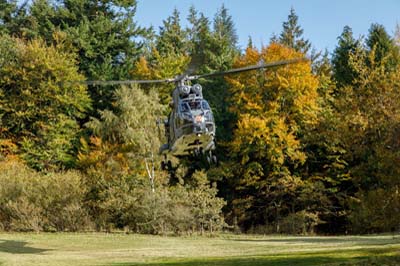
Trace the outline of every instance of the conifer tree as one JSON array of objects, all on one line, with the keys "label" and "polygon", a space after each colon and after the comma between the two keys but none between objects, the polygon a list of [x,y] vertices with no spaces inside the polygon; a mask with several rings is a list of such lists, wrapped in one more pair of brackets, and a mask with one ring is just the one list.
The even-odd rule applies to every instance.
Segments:
[{"label": "conifer tree", "polygon": [[389,69],[393,69],[394,66],[399,63],[400,58],[399,55],[399,48],[395,46],[394,40],[388,34],[383,26],[379,24],[372,24],[369,30],[369,33],[366,40],[366,44],[369,52],[373,52],[375,57],[374,61],[379,63],[383,61],[383,60],[387,60],[386,67]]},{"label": "conifer tree", "polygon": [[279,37],[279,43],[284,45],[290,48],[292,48],[301,53],[306,54],[309,50],[311,46],[310,42],[302,37],[303,33],[303,29],[298,24],[298,17],[295,12],[294,8],[291,8],[290,13],[287,21],[282,23],[283,29]]},{"label": "conifer tree", "polygon": [[159,33],[156,38],[156,47],[158,52],[162,55],[168,55],[172,54],[177,55],[184,55],[188,52],[187,41],[187,34],[185,30],[183,30],[180,24],[180,16],[178,10],[174,8],[173,14],[163,21],[163,26],[159,28]]},{"label": "conifer tree", "polygon": [[362,49],[361,44],[359,40],[354,39],[352,30],[349,26],[345,26],[342,33],[338,38],[338,45],[335,49],[332,56],[333,76],[334,79],[337,83],[337,88],[352,84],[352,83],[356,77],[356,72],[350,62],[350,57],[358,51]]},{"label": "conifer tree", "polygon": [[12,2],[8,0],[0,0],[0,33],[8,31],[7,30],[7,28],[10,23],[12,19],[12,15],[16,8],[16,6],[15,2]]},{"label": "conifer tree", "polygon": [[397,24],[396,27],[394,37],[394,41],[396,46],[400,49],[400,24]]}]

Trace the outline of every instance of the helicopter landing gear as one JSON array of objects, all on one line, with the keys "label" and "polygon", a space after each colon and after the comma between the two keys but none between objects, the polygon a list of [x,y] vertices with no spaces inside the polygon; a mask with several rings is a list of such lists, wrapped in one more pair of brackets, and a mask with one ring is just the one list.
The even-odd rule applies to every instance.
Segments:
[{"label": "helicopter landing gear", "polygon": [[212,151],[209,151],[209,152],[206,157],[207,161],[211,166],[213,164],[217,165],[218,161],[216,155],[213,154]]},{"label": "helicopter landing gear", "polygon": [[169,160],[167,160],[166,155],[164,159],[161,163],[161,170],[168,170],[168,171],[172,170],[172,162]]}]

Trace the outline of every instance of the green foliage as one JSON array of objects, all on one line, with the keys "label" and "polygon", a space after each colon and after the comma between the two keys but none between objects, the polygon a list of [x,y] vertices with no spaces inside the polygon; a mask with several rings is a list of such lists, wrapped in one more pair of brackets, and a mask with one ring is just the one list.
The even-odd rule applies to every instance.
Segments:
[{"label": "green foliage", "polygon": [[374,63],[380,63],[385,61],[385,66],[389,72],[390,71],[394,70],[399,63],[400,59],[399,47],[396,47],[392,38],[388,34],[383,26],[378,24],[372,24],[369,30],[369,34],[366,40],[366,44],[370,53],[374,53]]},{"label": "green foliage", "polygon": [[[176,8],[156,32],[143,29],[134,21],[137,4],[135,0],[98,1],[88,0],[36,1],[20,4],[14,1],[0,0],[0,161],[6,174],[0,176],[6,190],[0,190],[8,201],[2,201],[0,218],[3,228],[19,230],[76,230],[88,224],[88,212],[98,229],[126,228],[133,231],[157,234],[199,232],[212,232],[225,226],[220,212],[225,203],[217,194],[223,196],[228,204],[224,210],[228,221],[252,232],[282,232],[302,234],[318,231],[332,233],[352,230],[358,233],[389,231],[396,227],[398,207],[400,107],[399,28],[392,38],[380,24],[372,24],[366,39],[355,39],[350,26],[344,28],[330,62],[329,53],[310,51],[310,42],[304,39],[298,16],[292,8],[280,34],[272,36],[271,45],[257,52],[251,39],[244,54],[239,51],[234,21],[223,4],[211,20],[191,6],[186,29],[182,27],[180,15]],[[267,70],[241,73],[234,76],[197,80],[204,86],[204,95],[213,109],[217,127],[217,152],[221,165],[200,172],[202,163],[182,160],[170,178],[155,167],[161,161],[157,154],[163,132],[157,128],[155,120],[165,115],[174,84],[159,84],[156,89],[144,84],[143,89],[90,86],[91,100],[85,86],[64,82],[69,80],[100,79],[162,79],[184,74],[200,74],[295,57],[302,57],[308,52],[312,61]],[[72,180],[75,202],[53,197],[62,187],[55,178],[63,180],[64,175]],[[49,191],[53,210],[40,195],[39,202],[28,195],[36,193],[35,186]],[[83,177],[73,172],[56,174],[51,171],[77,166],[84,173]],[[19,159],[48,175],[37,173],[19,163],[14,162]],[[95,110],[95,118],[88,118],[92,100]],[[12,180],[19,173],[10,171],[14,166],[22,175]],[[80,214],[84,216],[83,224],[75,219]],[[79,182],[84,184],[80,192],[76,186]],[[218,188],[208,180],[218,181]]]},{"label": "green foliage", "polygon": [[356,78],[356,71],[353,67],[350,62],[350,57],[354,54],[362,50],[361,44],[361,40],[355,40],[353,36],[352,30],[349,26],[345,26],[342,33],[338,38],[338,45],[335,49],[332,57],[333,73],[333,78],[337,83],[337,87],[340,88],[346,85],[351,85]]},{"label": "green foliage", "polygon": [[303,29],[298,25],[298,17],[295,12],[294,8],[291,8],[287,21],[282,23],[283,29],[278,39],[277,38],[278,43],[293,49],[304,54],[308,52],[311,46],[310,42],[302,37],[303,33]]},{"label": "green foliage", "polygon": [[179,184],[171,187],[163,186],[157,186],[155,193],[151,192],[148,186],[136,183],[132,179],[126,178],[119,181],[105,191],[109,196],[100,206],[107,214],[109,221],[116,225],[135,232],[158,234],[163,234],[212,233],[220,231],[225,224],[221,215],[221,210],[224,205],[224,201],[220,198],[216,197],[217,189],[213,186],[211,187],[204,173],[197,173],[192,177],[198,181],[198,186],[194,187],[183,186]]},{"label": "green foliage", "polygon": [[22,3],[17,1],[11,0],[0,0],[0,34],[6,33],[11,34],[15,33],[24,26],[24,22],[26,22],[26,3]]},{"label": "green foliage", "polygon": [[156,120],[163,112],[163,106],[159,104],[157,94],[153,91],[148,95],[136,87],[123,87],[115,91],[114,111],[106,110],[102,111],[100,119],[92,118],[92,120],[86,124],[93,134],[89,141],[82,139],[82,147],[79,156],[79,164],[82,169],[87,175],[86,183],[89,188],[89,192],[87,196],[87,202],[88,206],[91,211],[91,215],[99,219],[97,222],[98,226],[104,227],[108,218],[103,218],[109,216],[101,205],[105,202],[109,200],[108,188],[115,186],[124,180],[135,183],[142,186],[150,186],[145,168],[146,160],[150,160],[154,164],[160,160],[156,157],[160,143],[158,136],[158,129],[156,124]]},{"label": "green foliage", "polygon": [[388,188],[380,188],[367,191],[360,191],[356,196],[351,203],[352,212],[350,216],[350,220],[352,224],[352,230],[359,233],[393,232],[398,231],[400,227],[399,223],[400,217],[400,192],[399,194],[400,185]]},{"label": "green foliage", "polygon": [[[362,52],[356,54],[350,58],[350,63],[358,78],[353,85],[345,87],[340,97],[336,97],[334,105],[338,119],[336,130],[342,134],[334,140],[344,151],[341,157],[346,163],[343,169],[350,174],[352,185],[352,191],[359,204],[352,204],[353,214],[351,218],[356,225],[354,230],[372,231],[389,230],[384,221],[385,207],[381,205],[380,211],[372,212],[378,202],[384,203],[392,198],[396,193],[389,188],[396,188],[399,183],[398,178],[400,171],[398,164],[398,159],[400,155],[398,151],[399,113],[399,99],[400,77],[398,68],[392,72],[387,71],[386,61],[375,61],[375,52],[368,53]],[[381,217],[382,224],[370,224]],[[361,221],[362,217],[369,219],[362,225]],[[382,189],[386,190],[388,194],[382,193]],[[349,192],[349,186],[345,189]]]},{"label": "green foliage", "polygon": [[83,199],[86,192],[82,182],[83,178],[78,172],[73,171],[58,173],[48,172],[45,174],[35,172],[16,160],[6,160],[0,162],[0,228],[4,230],[23,231],[73,231],[82,230],[91,225],[87,213],[83,207]]},{"label": "green foliage", "polygon": [[[63,32],[65,36],[65,41],[72,52],[79,54],[79,70],[84,73],[87,79],[113,80],[120,79],[126,79],[130,77],[129,72],[141,49],[142,44],[134,39],[146,35],[146,30],[138,26],[134,21],[134,17],[136,10],[136,0],[116,1],[105,1],[101,2],[89,0],[69,0],[54,2],[46,0],[39,0],[32,3],[27,21],[27,26],[20,29],[21,35],[31,39],[40,37],[50,44],[57,43],[56,33]],[[109,99],[112,95],[113,88],[107,87],[89,87],[94,104],[95,110],[100,109],[110,108]]]},{"label": "green foliage", "polygon": [[178,10],[174,8],[173,14],[163,21],[163,26],[159,28],[159,33],[156,38],[156,49],[162,56],[167,55],[173,54],[179,56],[185,55],[188,51],[187,32],[183,30],[180,24],[180,16]]},{"label": "green foliage", "polygon": [[[78,72],[74,58],[71,54],[61,51],[55,46],[47,46],[40,40],[30,41],[26,43],[20,40],[3,37],[1,47],[9,47],[11,42],[15,43],[10,50],[4,54],[3,65],[0,71],[1,75],[0,82],[0,113],[2,120],[3,132],[6,138],[15,142],[20,148],[19,152],[29,165],[37,169],[53,169],[72,166],[75,160],[74,156],[75,142],[77,141],[80,130],[78,120],[84,117],[86,112],[90,109],[90,101],[85,87],[81,85],[75,85],[63,83],[64,80],[82,80],[83,78]],[[14,58],[8,61],[10,57]]]},{"label": "green foliage", "polygon": [[175,233],[183,233],[191,231],[216,231],[221,229],[223,222],[220,214],[223,206],[223,200],[216,197],[217,189],[209,185],[204,173],[195,174],[193,178],[197,183],[192,187],[185,187],[179,184],[172,187],[167,186],[167,177],[164,172],[155,171],[154,192],[145,169],[146,162],[159,163],[160,159],[156,155],[160,144],[157,134],[156,118],[163,112],[163,107],[159,104],[157,95],[152,92],[148,95],[136,87],[129,88],[123,87],[115,92],[114,112],[106,110],[102,112],[101,119],[94,119],[86,125],[94,132],[90,145],[83,141],[83,145],[80,155],[80,163],[87,175],[86,183],[89,188],[86,203],[95,222],[99,229],[108,229],[114,226],[120,228],[125,227],[137,232],[158,234]]}]

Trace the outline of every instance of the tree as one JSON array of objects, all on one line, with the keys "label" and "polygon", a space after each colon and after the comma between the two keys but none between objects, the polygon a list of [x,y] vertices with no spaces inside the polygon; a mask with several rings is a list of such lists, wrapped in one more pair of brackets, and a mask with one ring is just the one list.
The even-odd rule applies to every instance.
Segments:
[{"label": "tree", "polygon": [[290,13],[287,21],[282,23],[283,29],[279,37],[279,43],[295,50],[304,54],[308,52],[311,46],[310,42],[302,37],[303,33],[303,29],[298,25],[298,17],[295,12],[294,8],[291,8]]},{"label": "tree", "polygon": [[[234,200],[235,214],[238,218],[241,225],[248,229],[252,226],[274,224],[276,231],[280,231],[279,226],[284,216],[295,213],[305,207],[298,198],[307,185],[307,181],[299,175],[299,168],[306,161],[307,155],[304,151],[303,136],[316,125],[319,111],[317,90],[318,80],[312,75],[310,64],[303,62],[274,70],[268,69],[259,73],[249,72],[240,74],[228,80],[231,86],[232,98],[232,111],[237,115],[238,119],[230,147],[231,155],[234,161],[239,162],[233,171],[235,187],[238,197]],[[236,62],[235,66],[240,67],[251,64],[255,64],[262,59],[266,62],[299,57],[300,53],[277,44],[272,44],[260,53],[256,50],[248,48],[245,55]]]},{"label": "tree", "polygon": [[73,80],[82,80],[83,76],[79,74],[74,55],[61,51],[55,46],[46,46],[43,41],[37,40],[25,42],[18,39],[10,39],[6,37],[1,39],[2,44],[12,41],[14,45],[5,55],[12,56],[12,60],[3,63],[1,70],[0,87],[0,117],[2,117],[3,134],[5,138],[11,140],[18,145],[21,156],[35,169],[56,169],[73,166],[75,160],[74,153],[80,130],[78,120],[84,117],[90,108],[91,104],[86,88],[81,85],[63,83],[64,79]]},{"label": "tree", "polygon": [[384,60],[387,61],[386,66],[388,70],[392,70],[400,61],[399,48],[395,46],[394,40],[390,37],[383,26],[378,24],[372,24],[369,30],[368,36],[366,40],[366,44],[369,52],[374,54],[374,62],[380,63]]},{"label": "tree", "polygon": [[173,14],[163,21],[163,26],[159,28],[159,33],[156,38],[156,48],[159,53],[163,56],[165,55],[169,55],[173,54],[179,56],[185,55],[188,53],[187,34],[185,30],[183,30],[180,24],[180,18],[178,10],[174,8]]},{"label": "tree", "polygon": [[397,24],[396,27],[394,37],[394,41],[396,46],[399,47],[400,47],[400,24]]},{"label": "tree", "polygon": [[217,38],[226,40],[228,44],[230,44],[230,48],[235,48],[238,42],[238,38],[233,20],[231,16],[229,15],[228,10],[223,4],[214,17],[213,25],[214,33],[216,36],[217,34]]},{"label": "tree", "polygon": [[345,26],[342,33],[338,38],[338,45],[335,49],[332,56],[333,76],[334,80],[337,82],[337,87],[340,88],[346,85],[351,85],[356,78],[356,72],[350,63],[350,57],[362,49],[360,40],[355,40],[353,36],[352,30],[349,26]]},{"label": "tree", "polygon": [[[351,182],[347,187],[348,195],[346,201],[352,212],[349,217],[356,232],[371,232],[386,231],[397,226],[397,217],[393,216],[384,217],[394,209],[400,208],[398,204],[399,172],[398,161],[400,157],[398,150],[399,114],[399,73],[398,66],[392,71],[388,71],[385,60],[379,61],[375,53],[358,52],[352,55],[349,62],[355,72],[356,79],[351,86],[343,87],[343,93],[335,98],[334,105],[335,115],[341,122],[336,124],[336,130],[341,133],[336,139],[337,146],[344,150],[341,157],[345,164],[343,170],[347,172]],[[380,211],[373,211],[378,206]]]},{"label": "tree", "polygon": [[26,22],[26,8],[27,2],[20,2],[12,0],[0,0],[0,33],[7,33],[13,35],[18,32],[19,32],[21,28],[24,28]]},{"label": "tree", "polygon": [[[154,44],[150,39],[148,50],[150,52],[144,55],[136,62],[132,71],[131,72],[132,76],[139,79],[161,79],[172,78],[179,75],[182,75],[187,69],[188,64],[190,60],[189,49],[189,45],[186,31],[181,28],[179,13],[175,8],[172,15],[163,21],[163,26],[159,28],[159,33],[154,35]],[[158,87],[161,103],[166,104],[170,102],[174,84],[159,84]]]},{"label": "tree", "polygon": [[15,11],[16,7],[16,6],[15,2],[11,2],[7,0],[1,0],[0,3],[0,33],[2,33],[6,31],[7,27],[11,20],[13,11]]},{"label": "tree", "polygon": [[[145,35],[147,31],[139,26],[133,21],[136,10],[136,0],[118,1],[105,1],[101,2],[90,0],[69,0],[54,2],[50,2],[46,0],[33,1],[30,8],[29,23],[25,28],[21,29],[23,35],[29,38],[42,37],[49,44],[53,44],[58,41],[53,37],[59,32],[66,33],[64,41],[72,51],[79,55],[79,70],[90,80],[107,80],[126,79],[130,78],[129,72],[141,52],[142,43],[136,39]],[[111,108],[109,100],[112,96],[113,87],[100,87],[90,86],[89,90],[94,104],[94,109]]]}]

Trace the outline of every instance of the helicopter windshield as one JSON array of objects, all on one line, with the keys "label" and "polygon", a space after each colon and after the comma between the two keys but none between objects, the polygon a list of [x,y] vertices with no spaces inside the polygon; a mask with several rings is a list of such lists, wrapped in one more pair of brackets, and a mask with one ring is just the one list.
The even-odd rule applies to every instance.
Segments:
[{"label": "helicopter windshield", "polygon": [[181,105],[181,107],[183,112],[189,111],[187,108],[190,108],[190,111],[194,111],[201,110],[210,110],[210,108],[207,102],[203,100],[192,100],[194,101],[184,102]]}]

